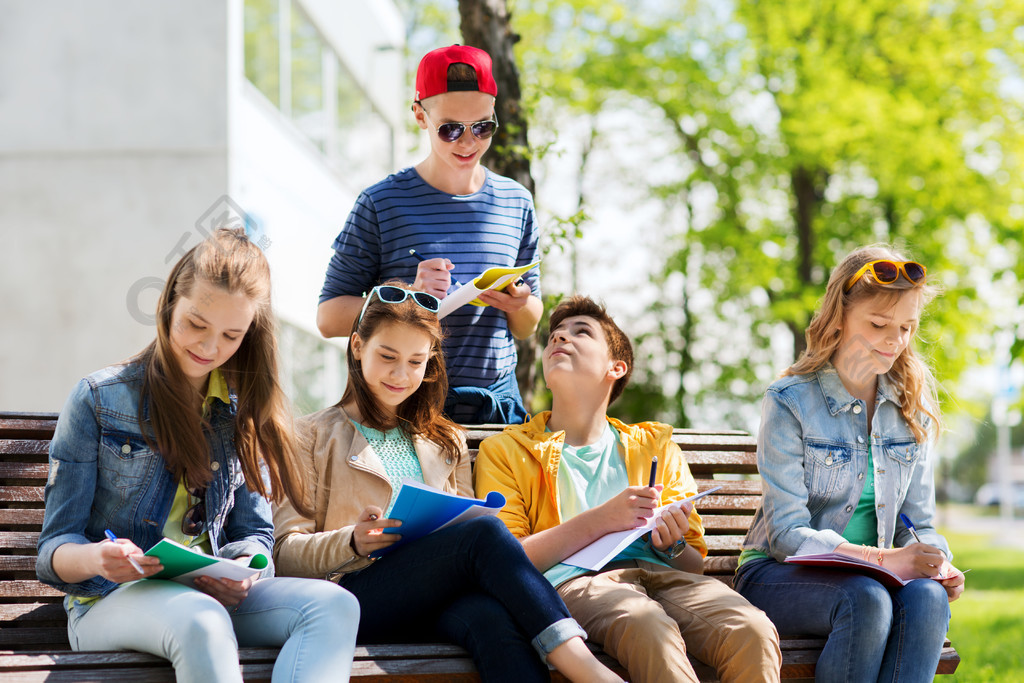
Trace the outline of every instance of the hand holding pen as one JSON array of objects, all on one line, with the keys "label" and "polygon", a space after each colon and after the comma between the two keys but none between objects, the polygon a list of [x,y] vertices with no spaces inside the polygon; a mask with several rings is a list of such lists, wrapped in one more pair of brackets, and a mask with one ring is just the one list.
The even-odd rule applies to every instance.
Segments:
[{"label": "hand holding pen", "polygon": [[[924,574],[943,581],[948,593],[953,586],[945,584],[950,581],[957,586],[962,586],[964,580],[953,581],[962,576],[962,572],[949,563],[944,553],[938,548],[924,543],[917,532],[916,527],[907,515],[900,513],[899,518],[910,532],[919,548],[912,546],[906,546],[900,550],[909,553],[918,560],[918,570]],[[921,558],[927,563],[927,569],[922,570],[920,566]],[[951,599],[956,598],[950,593]]]},{"label": "hand holding pen", "polygon": [[[141,550],[130,541],[125,539],[119,539],[108,528],[104,533],[110,544],[100,544],[100,571],[98,575],[117,583],[121,583],[151,576],[162,570],[162,566],[157,558],[144,556]],[[130,564],[125,566],[125,560]],[[133,556],[138,554],[138,559]]]},{"label": "hand holding pen", "polygon": [[[937,552],[941,555],[941,562],[937,565],[931,564],[932,567],[937,567],[939,573],[933,577],[939,580],[946,591],[948,599],[951,602],[959,598],[964,589],[965,579],[965,573],[971,569],[960,570],[950,563],[941,551],[930,546],[926,547]],[[918,544],[923,544],[914,524],[906,515],[901,513],[899,516]]]},{"label": "hand holding pen", "polygon": [[445,297],[452,286],[460,286],[457,280],[452,279],[451,272],[454,268],[452,262],[445,258],[436,258],[428,259],[411,248],[408,253],[419,261],[415,280],[413,286],[418,289],[425,291],[441,299]]}]

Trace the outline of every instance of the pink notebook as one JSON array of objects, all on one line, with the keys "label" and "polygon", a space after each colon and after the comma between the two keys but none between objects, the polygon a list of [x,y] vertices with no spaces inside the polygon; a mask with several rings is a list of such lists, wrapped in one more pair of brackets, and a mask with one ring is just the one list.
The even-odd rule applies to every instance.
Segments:
[{"label": "pink notebook", "polygon": [[[798,555],[787,557],[785,562],[798,565],[819,567],[858,572],[870,576],[889,588],[898,588],[906,585],[909,581],[901,578],[893,572],[875,564],[834,552],[829,553]],[[931,577],[938,581],[947,578],[942,576]]]}]

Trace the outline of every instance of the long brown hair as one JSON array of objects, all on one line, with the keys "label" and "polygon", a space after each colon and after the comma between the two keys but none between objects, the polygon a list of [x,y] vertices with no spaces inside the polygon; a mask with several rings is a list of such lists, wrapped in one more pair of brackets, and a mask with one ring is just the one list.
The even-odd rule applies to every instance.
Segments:
[{"label": "long brown hair", "polygon": [[[371,293],[372,298],[361,317],[354,323],[352,331],[365,343],[384,325],[404,325],[426,333],[432,342],[422,383],[417,390],[397,407],[396,413],[399,427],[410,436],[418,435],[440,446],[445,453],[458,460],[462,451],[459,426],[443,415],[442,409],[449,388],[442,349],[443,334],[436,314],[421,307],[410,296],[400,303],[386,303]],[[382,430],[395,427],[373,397],[362,372],[361,361],[355,359],[350,336],[347,358],[348,382],[339,406],[354,400],[366,427]],[[409,290],[409,285],[398,280],[384,283]]]},{"label": "long brown hair", "polygon": [[[889,297],[893,302],[910,291],[920,292],[922,308],[939,293],[938,287],[929,284],[917,285],[909,281],[901,274],[893,283],[885,284],[877,282],[869,272],[860,277],[849,291],[844,291],[849,279],[867,263],[882,259],[901,261],[909,260],[893,247],[885,244],[876,244],[860,248],[849,254],[831,273],[821,307],[811,321],[806,331],[807,348],[797,361],[782,373],[783,376],[809,374],[824,366],[838,349],[842,336],[841,328],[848,308],[859,301],[875,297]],[[928,365],[916,354],[913,337],[904,351],[898,356],[887,374],[897,387],[903,416],[919,444],[927,439],[930,433],[922,423],[921,414],[927,415],[932,420],[931,429],[936,435],[941,428],[936,382]]]},{"label": "long brown hair", "polygon": [[[157,339],[136,357],[145,365],[145,376],[140,401],[140,425],[148,401],[148,419],[157,448],[176,480],[200,489],[213,479],[205,433],[211,426],[197,411],[196,406],[203,398],[190,383],[174,357],[170,337],[172,314],[179,299],[191,297],[197,282],[203,281],[232,294],[241,293],[255,304],[255,316],[237,351],[220,369],[238,397],[235,424],[235,448],[249,489],[277,502],[286,495],[299,510],[311,514],[304,473],[295,443],[290,411],[278,381],[277,344],[270,295],[270,269],[261,249],[247,238],[243,229],[221,229],[185,254],[173,268],[157,304]],[[269,492],[261,474],[261,463],[265,463],[270,481]]]}]

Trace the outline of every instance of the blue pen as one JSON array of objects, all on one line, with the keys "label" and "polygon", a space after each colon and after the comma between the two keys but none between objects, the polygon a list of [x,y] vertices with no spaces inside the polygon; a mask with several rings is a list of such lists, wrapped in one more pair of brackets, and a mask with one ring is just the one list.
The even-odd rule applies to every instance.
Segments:
[{"label": "blue pen", "polygon": [[[140,574],[144,574],[145,572],[139,563],[130,556],[125,557]],[[116,543],[118,539],[112,531],[106,528],[105,533],[107,539],[114,543]]]},{"label": "blue pen", "polygon": [[906,515],[901,513],[899,516],[901,520],[905,525],[911,533],[917,543],[922,543],[914,525],[911,521]]},{"label": "blue pen", "polygon": [[[414,249],[409,249],[409,254],[413,256],[421,262],[428,260],[428,259],[420,254]],[[461,286],[457,279],[452,279],[452,285],[456,287],[461,287]]]}]

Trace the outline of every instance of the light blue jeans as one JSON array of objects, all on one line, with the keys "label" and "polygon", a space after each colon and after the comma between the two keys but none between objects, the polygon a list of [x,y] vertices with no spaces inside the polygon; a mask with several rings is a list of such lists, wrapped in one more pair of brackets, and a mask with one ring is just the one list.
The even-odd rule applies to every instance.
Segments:
[{"label": "light blue jeans", "polygon": [[208,594],[171,581],[145,580],[125,584],[94,604],[73,607],[69,615],[68,634],[73,651],[106,650],[137,650],[170,659],[178,682],[242,682],[238,656],[238,646],[282,647],[273,669],[272,683],[291,681],[349,681],[359,617],[359,602],[347,591],[330,582],[316,579],[266,578],[255,582],[246,598],[233,613]]},{"label": "light blue jeans", "polygon": [[900,589],[890,590],[874,579],[857,573],[784,564],[771,559],[755,559],[744,563],[737,572],[734,588],[755,606],[763,610],[775,624],[780,634],[793,635],[801,634],[827,636],[827,641],[815,668],[815,680],[821,682],[895,683],[929,683],[933,681],[950,619],[950,611],[947,594],[939,582],[929,579],[913,580]]}]

